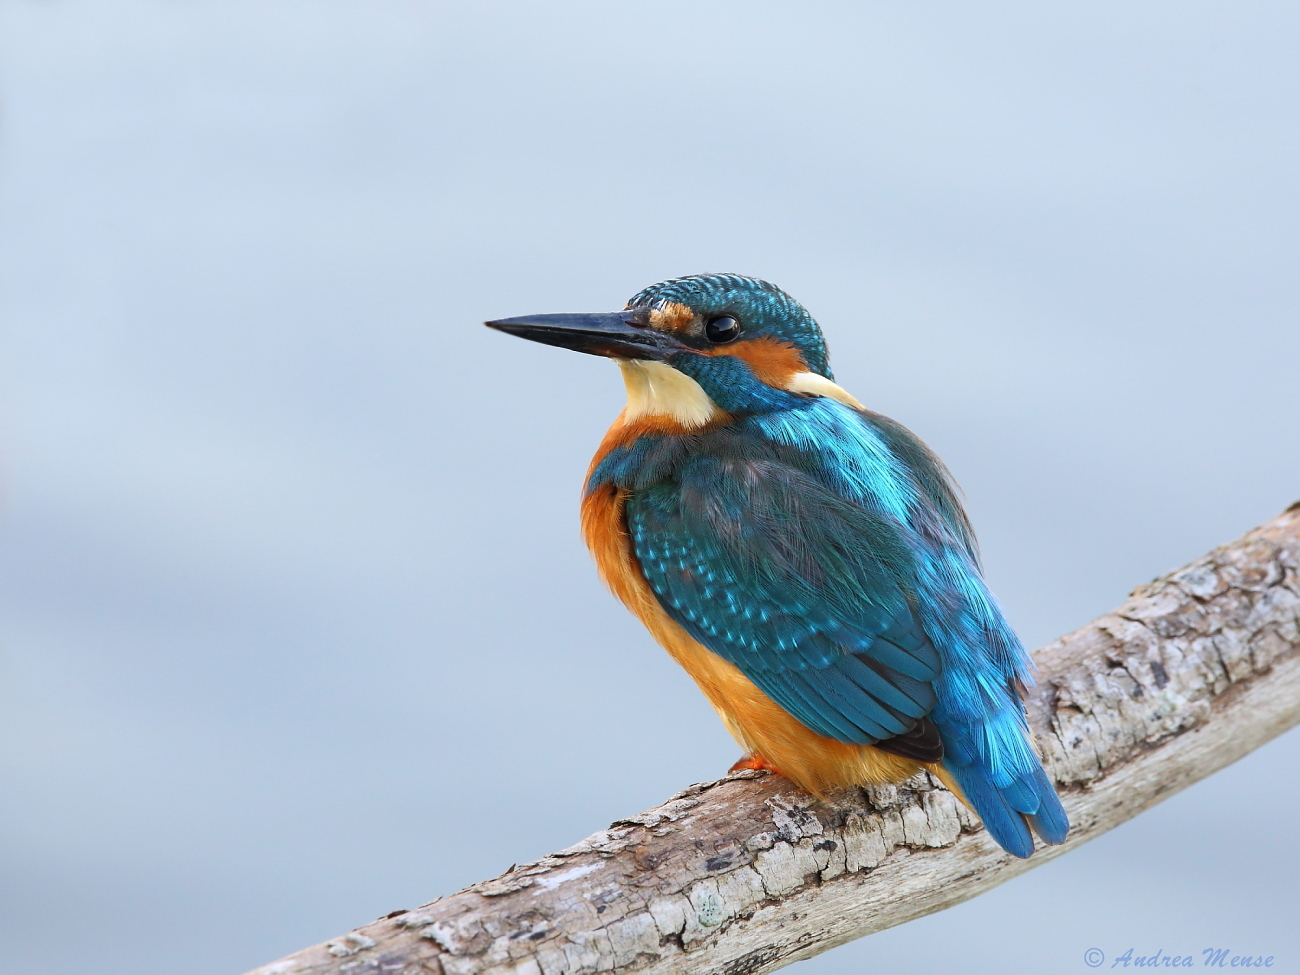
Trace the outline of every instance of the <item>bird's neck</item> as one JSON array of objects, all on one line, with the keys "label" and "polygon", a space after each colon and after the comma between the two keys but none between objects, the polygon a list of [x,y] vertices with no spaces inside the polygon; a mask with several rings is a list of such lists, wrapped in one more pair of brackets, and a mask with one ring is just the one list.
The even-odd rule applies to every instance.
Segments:
[{"label": "bird's neck", "polygon": [[[607,433],[590,467],[588,487],[615,476],[615,467],[624,474],[641,463],[641,456],[648,444],[675,440],[684,448],[694,435],[731,422],[736,413],[755,412],[737,408],[739,398],[769,410],[773,400],[788,406],[807,405],[809,397],[831,399],[857,410],[864,408],[851,394],[820,374],[803,371],[785,377],[783,390],[764,385],[763,389],[719,390],[717,375],[706,372],[698,378],[668,364],[656,362],[617,360],[625,380],[629,401]],[[658,458],[665,463],[673,451],[669,451]],[[698,355],[696,361],[710,358]]]},{"label": "bird's neck", "polygon": [[790,407],[807,395],[831,399],[858,410],[865,408],[858,400],[827,377],[808,371],[793,371],[766,382],[758,378],[752,366],[736,358],[692,355],[673,365],[655,361],[617,360],[627,389],[628,401],[614,428],[644,428],[647,433],[690,433],[725,421],[735,414],[761,412]]}]

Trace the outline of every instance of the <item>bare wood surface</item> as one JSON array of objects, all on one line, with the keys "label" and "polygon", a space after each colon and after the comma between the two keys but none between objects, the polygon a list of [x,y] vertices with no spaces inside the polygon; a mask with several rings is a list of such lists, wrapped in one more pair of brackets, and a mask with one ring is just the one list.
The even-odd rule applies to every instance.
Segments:
[{"label": "bare wood surface", "polygon": [[1300,506],[1176,572],[1136,590],[1120,608],[1035,653],[1040,679],[1027,705],[1048,771],[1059,785],[1074,828],[1065,847],[1041,849],[1028,861],[1002,853],[955,798],[924,773],[904,786],[848,791],[823,804],[774,775],[749,771],[686,789],[661,806],[615,824],[566,850],[255,970],[251,975],[544,975],[628,972],[740,975],[767,972],[854,939],[959,903],[1085,842],[1247,753],[1300,721]]}]

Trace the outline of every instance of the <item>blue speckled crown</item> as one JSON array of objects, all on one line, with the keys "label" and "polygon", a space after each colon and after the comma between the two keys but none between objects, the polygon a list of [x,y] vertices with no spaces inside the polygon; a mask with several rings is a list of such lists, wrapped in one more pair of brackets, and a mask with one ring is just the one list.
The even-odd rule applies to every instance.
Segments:
[{"label": "blue speckled crown", "polygon": [[670,279],[642,290],[627,303],[631,308],[652,306],[667,302],[681,303],[704,315],[733,314],[741,321],[749,335],[768,335],[791,344],[799,350],[811,370],[829,379],[833,379],[828,360],[828,351],[820,327],[804,307],[780,288],[764,280],[734,274],[703,274]]}]

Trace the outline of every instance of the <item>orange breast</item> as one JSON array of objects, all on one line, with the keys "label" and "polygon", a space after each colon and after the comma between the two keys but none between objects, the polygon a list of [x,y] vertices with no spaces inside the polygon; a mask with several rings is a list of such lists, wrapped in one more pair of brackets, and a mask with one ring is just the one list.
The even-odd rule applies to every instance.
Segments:
[{"label": "orange breast", "polygon": [[[602,577],[614,594],[641,620],[655,638],[693,678],[721,718],[728,731],[751,756],[760,757],[802,787],[820,796],[840,786],[904,781],[922,767],[919,763],[871,747],[841,743],[810,731],[769,698],[735,666],[698,643],[666,613],[646,581],[630,544],[624,510],[627,493],[607,484],[585,498],[582,507],[582,532]],[[615,426],[593,465],[616,443],[626,442],[627,432]]]}]

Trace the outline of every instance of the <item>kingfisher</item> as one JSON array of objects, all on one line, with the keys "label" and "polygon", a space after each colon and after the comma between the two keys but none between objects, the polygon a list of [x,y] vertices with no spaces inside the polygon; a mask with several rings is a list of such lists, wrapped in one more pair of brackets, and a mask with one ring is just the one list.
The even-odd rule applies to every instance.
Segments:
[{"label": "kingfisher", "polygon": [[695,681],[746,754],[733,768],[770,769],[819,797],[850,786],[900,783],[927,769],[978,814],[991,837],[1014,857],[1029,857],[1036,835],[1048,845],[1065,842],[1069,820],[1035,750],[1022,699],[1033,665],[983,579],[974,535],[947,468],[919,438],[890,418],[870,410],[834,381],[822,329],[800,303],[768,281],[728,273],[677,277],[641,290],[618,313],[529,315],[486,322],[489,327],[544,344],[613,359],[622,372],[628,399],[591,462],[582,499],[582,533],[605,583]]}]

